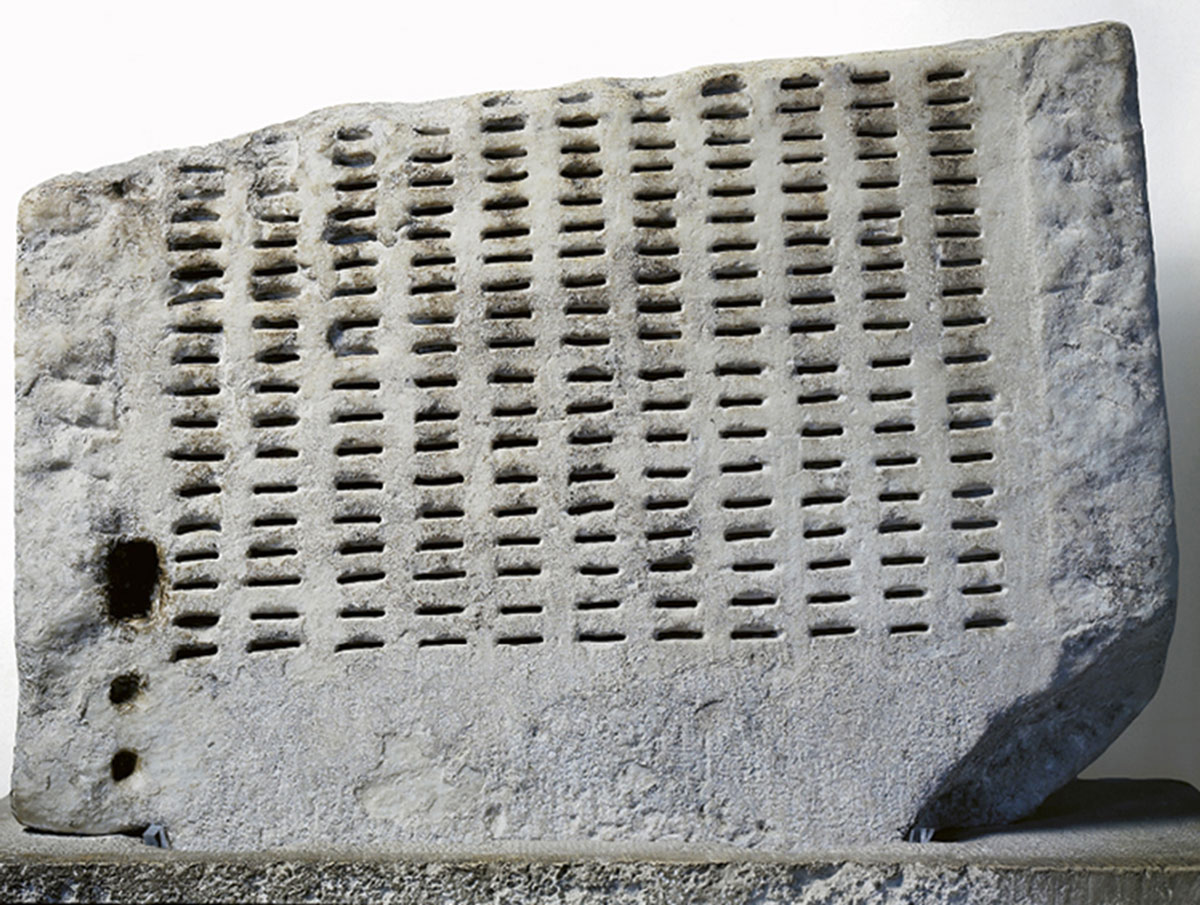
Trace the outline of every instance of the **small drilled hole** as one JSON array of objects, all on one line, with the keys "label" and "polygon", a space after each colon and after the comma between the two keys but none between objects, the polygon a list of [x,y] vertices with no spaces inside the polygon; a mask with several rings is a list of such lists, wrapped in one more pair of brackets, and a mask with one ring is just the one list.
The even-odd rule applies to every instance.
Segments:
[{"label": "small drilled hole", "polygon": [[119,782],[129,777],[137,768],[139,761],[138,755],[134,751],[127,749],[120,749],[112,758],[110,764],[110,770],[113,780]]},{"label": "small drilled hole", "polygon": [[115,705],[121,705],[135,698],[141,691],[143,684],[143,678],[135,671],[117,676],[110,684],[108,696],[111,703]]}]

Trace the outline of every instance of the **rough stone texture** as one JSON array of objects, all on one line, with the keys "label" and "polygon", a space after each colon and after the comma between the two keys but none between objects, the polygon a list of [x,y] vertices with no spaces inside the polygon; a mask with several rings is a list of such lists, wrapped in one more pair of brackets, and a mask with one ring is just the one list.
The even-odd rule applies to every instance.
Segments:
[{"label": "rough stone texture", "polygon": [[1025,814],[1095,757],[1146,703],[1160,676],[1173,611],[1173,524],[1132,46],[1124,26],[1101,25],[916,51],[717,67],[646,81],[591,81],[556,90],[422,104],[343,106],[222,143],[54,180],[29,192],[20,209],[17,379],[18,635],[21,693],[13,798],[17,818],[36,828],[93,833],[161,823],[181,849],[394,842],[416,845],[556,842],[701,843],[764,850],[901,838],[912,828],[999,822]]},{"label": "rough stone texture", "polygon": [[389,848],[356,852],[277,851],[267,855],[165,853],[123,837],[56,837],[23,833],[0,801],[0,899],[16,901],[455,903],[560,902],[632,905],[663,902],[724,903],[969,903],[976,905],[1077,903],[1176,903],[1200,901],[1200,793],[1179,781],[1077,781],[1052,797],[1032,819],[1016,826],[963,833],[966,838],[922,845],[896,842],[853,849],[775,857],[684,846],[647,851],[544,849],[535,854],[416,852]]}]

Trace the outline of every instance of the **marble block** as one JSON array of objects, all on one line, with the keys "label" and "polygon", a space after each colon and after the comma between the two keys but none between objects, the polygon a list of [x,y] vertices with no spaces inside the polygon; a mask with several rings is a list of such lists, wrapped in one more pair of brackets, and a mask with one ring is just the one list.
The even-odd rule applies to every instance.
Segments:
[{"label": "marble block", "polygon": [[1172,624],[1176,552],[1132,39],[1124,25],[1102,24],[917,50],[715,66],[660,79],[587,81],[552,90],[333,108],[234,139],[50,180],[20,205],[17,304],[17,633],[21,689],[12,808],[28,827],[85,834],[161,826],[179,849],[248,850],[290,845],[705,844],[774,851],[886,839],[1023,816],[1102,751],[1154,693]]}]

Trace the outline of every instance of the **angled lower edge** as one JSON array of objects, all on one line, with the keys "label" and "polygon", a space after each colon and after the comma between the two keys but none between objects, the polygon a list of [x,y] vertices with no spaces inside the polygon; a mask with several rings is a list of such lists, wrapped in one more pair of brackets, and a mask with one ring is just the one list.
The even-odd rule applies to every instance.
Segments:
[{"label": "angled lower edge", "polygon": [[1145,706],[1159,686],[1173,623],[1177,580],[1177,555],[1152,253],[1132,37],[1125,25],[1106,23],[1027,41],[1016,49],[1030,171],[1029,252],[1036,306],[1042,318],[1047,502],[1051,534],[1047,549],[1045,606],[1054,608],[1060,643],[1058,663],[1047,686],[994,716],[970,753],[934,787],[911,827],[934,828],[1002,823],[1026,816],[1103,752]]}]

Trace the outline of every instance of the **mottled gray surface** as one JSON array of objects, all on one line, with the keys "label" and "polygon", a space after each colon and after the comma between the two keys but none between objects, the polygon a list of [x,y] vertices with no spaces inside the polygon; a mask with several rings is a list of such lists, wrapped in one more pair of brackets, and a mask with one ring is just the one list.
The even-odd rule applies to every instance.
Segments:
[{"label": "mottled gray surface", "polygon": [[[1103,25],[915,51],[716,67],[647,82],[609,81],[424,104],[338,107],[229,141],[54,180],[27,194],[20,215],[17,384],[18,638],[22,690],[12,797],[19,820],[44,829],[97,832],[162,823],[180,848],[253,850],[284,845],[703,844],[767,851],[902,838],[911,828],[995,822],[1025,814],[1102,751],[1154,692],[1172,620],[1175,549],[1131,37],[1122,26]],[[135,538],[154,544],[140,592]]]},{"label": "mottled gray surface", "polygon": [[687,901],[715,905],[789,903],[969,903],[973,905],[1086,902],[1090,905],[1180,903],[1200,899],[1200,794],[1184,783],[1161,781],[1092,781],[1072,783],[1027,822],[1012,827],[972,831],[956,842],[898,843],[779,857],[681,847],[645,852],[614,849],[584,853],[546,846],[536,854],[456,852],[452,854],[372,849],[357,853],[286,851],[267,856],[162,852],[123,837],[77,838],[32,835],[22,831],[0,802],[0,897],[7,901],[345,902],[350,903],[507,902],[642,903]]}]

